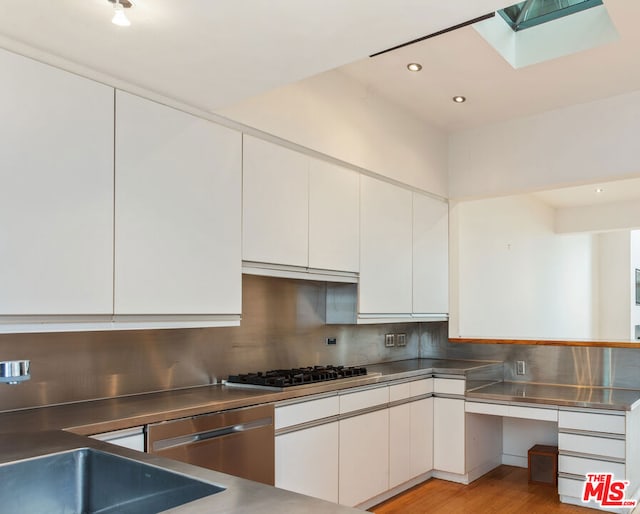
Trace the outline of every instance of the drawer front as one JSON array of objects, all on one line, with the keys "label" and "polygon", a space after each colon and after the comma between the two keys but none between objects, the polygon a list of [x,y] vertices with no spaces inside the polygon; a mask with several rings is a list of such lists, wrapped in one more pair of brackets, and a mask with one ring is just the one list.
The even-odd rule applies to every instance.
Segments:
[{"label": "drawer front", "polygon": [[531,407],[514,406],[510,404],[508,411],[508,416],[518,418],[549,421],[558,422],[558,411],[555,409],[550,409]]},{"label": "drawer front", "polygon": [[341,414],[386,404],[389,402],[389,388],[386,386],[373,389],[340,395],[339,397],[340,405],[339,411]]},{"label": "drawer front", "polygon": [[434,388],[433,382],[434,380],[433,378],[429,378],[410,382],[410,396],[413,397],[431,393],[433,392]]},{"label": "drawer front", "polygon": [[625,434],[625,415],[612,415],[596,413],[565,411],[559,411],[559,417],[558,421],[560,429],[564,428],[600,432],[619,434]]},{"label": "drawer front", "polygon": [[585,476],[588,473],[613,473],[616,479],[625,479],[625,465],[621,463],[617,463],[600,460],[577,457],[564,455],[560,455],[558,461],[558,471],[561,473],[566,473]]},{"label": "drawer front", "polygon": [[339,412],[339,400],[337,396],[329,397],[307,401],[275,408],[275,430],[332,416],[337,416]]},{"label": "drawer front", "polygon": [[587,454],[597,455],[605,457],[612,457],[621,459],[625,459],[625,441],[621,440],[574,434],[560,433],[558,439],[558,446],[560,451],[569,451]]},{"label": "drawer front", "polygon": [[410,383],[403,383],[389,386],[389,401],[392,402],[407,399],[411,396],[411,388]]},{"label": "drawer front", "polygon": [[486,403],[470,402],[465,402],[465,411],[471,413],[485,414],[489,415],[504,416],[508,416],[508,412],[509,406],[507,405]]},{"label": "drawer front", "polygon": [[558,482],[558,494],[562,496],[567,496],[575,498],[582,498],[583,491],[584,485],[584,481],[580,480],[576,480],[563,477],[559,477]]},{"label": "drawer front", "polygon": [[452,394],[459,395],[465,395],[465,385],[466,381],[463,379],[450,379],[434,378],[434,389],[436,393]]}]

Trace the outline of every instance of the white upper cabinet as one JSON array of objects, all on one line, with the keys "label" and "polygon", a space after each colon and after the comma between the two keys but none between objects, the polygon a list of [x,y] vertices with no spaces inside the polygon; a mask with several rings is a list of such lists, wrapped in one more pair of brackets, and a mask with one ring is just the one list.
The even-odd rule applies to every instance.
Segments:
[{"label": "white upper cabinet", "polygon": [[271,143],[244,134],[243,159],[243,260],[257,262],[301,266],[308,266],[308,160],[305,155]]},{"label": "white upper cabinet", "polygon": [[448,308],[448,204],[418,193],[413,193],[413,312],[419,314],[448,313]]},{"label": "white upper cabinet", "polygon": [[118,90],[116,100],[115,254],[115,314],[240,314],[241,305],[241,134],[203,119]]},{"label": "white upper cabinet", "polygon": [[0,66],[2,73],[0,86],[0,220],[0,315],[63,315],[108,314],[112,311],[113,199],[113,89],[103,85],[14,54],[0,50]]},{"label": "white upper cabinet", "polygon": [[341,167],[316,159],[310,159],[309,184],[309,268],[355,272],[359,271],[359,174]]},{"label": "white upper cabinet", "polygon": [[394,185],[366,176],[361,176],[361,205],[359,313],[364,314],[410,314],[412,310],[412,246],[413,242],[412,227],[412,192]]},{"label": "white upper cabinet", "polygon": [[359,174],[338,166],[245,134],[243,152],[243,260],[252,263],[257,263],[353,273],[358,271],[359,191]]}]

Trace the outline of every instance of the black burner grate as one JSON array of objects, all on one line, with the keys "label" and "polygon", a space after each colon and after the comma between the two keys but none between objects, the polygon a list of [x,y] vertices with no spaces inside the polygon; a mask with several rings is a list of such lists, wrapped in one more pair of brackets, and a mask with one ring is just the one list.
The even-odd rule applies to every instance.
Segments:
[{"label": "black burner grate", "polygon": [[318,366],[280,370],[274,370],[262,372],[232,375],[228,377],[227,382],[233,383],[273,387],[287,387],[340,379],[367,375],[367,370],[363,367],[355,367],[333,366],[329,365],[327,366]]}]

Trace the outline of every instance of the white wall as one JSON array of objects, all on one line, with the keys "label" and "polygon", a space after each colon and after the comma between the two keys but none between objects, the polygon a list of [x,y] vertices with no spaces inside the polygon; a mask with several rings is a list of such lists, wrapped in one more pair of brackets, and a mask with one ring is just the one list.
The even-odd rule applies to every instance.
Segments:
[{"label": "white wall", "polygon": [[635,287],[635,270],[640,268],[640,230],[631,231],[631,285],[632,283],[631,292],[631,336],[634,340],[636,338],[635,331],[635,326],[640,324],[640,306],[636,305],[635,300],[636,296]]},{"label": "white wall", "polygon": [[570,339],[593,338],[595,325],[593,271],[593,239],[591,234],[555,234],[554,229],[554,210],[530,194],[484,200],[468,201],[453,204],[451,221],[452,293],[450,332],[451,337],[472,337]]},{"label": "white wall", "polygon": [[640,131],[640,91],[588,103],[564,108],[532,116],[458,132],[451,135],[449,142],[449,192],[452,199],[474,198],[531,191],[632,176],[640,176],[640,147],[637,143],[637,135]]},{"label": "white wall", "polygon": [[330,71],[302,81],[279,88],[220,111],[221,115],[320,152],[418,188],[446,197],[448,190],[447,165],[447,139],[445,133],[431,126],[370,91],[359,83],[337,71]]},{"label": "white wall", "polygon": [[630,328],[631,324],[631,274],[630,269],[631,245],[630,231],[605,232],[595,235],[597,242],[599,265],[599,293],[598,297],[599,307],[599,339],[606,340],[629,340],[631,336]]}]

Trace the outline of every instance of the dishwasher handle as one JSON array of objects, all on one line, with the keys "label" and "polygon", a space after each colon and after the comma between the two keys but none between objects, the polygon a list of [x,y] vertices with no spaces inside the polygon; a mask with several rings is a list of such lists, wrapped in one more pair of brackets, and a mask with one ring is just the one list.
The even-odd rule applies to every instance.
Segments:
[{"label": "dishwasher handle", "polygon": [[155,452],[186,445],[193,444],[203,441],[227,436],[239,433],[257,429],[269,426],[273,424],[272,418],[268,417],[218,428],[212,430],[164,439],[157,440],[152,443],[152,451]]}]

